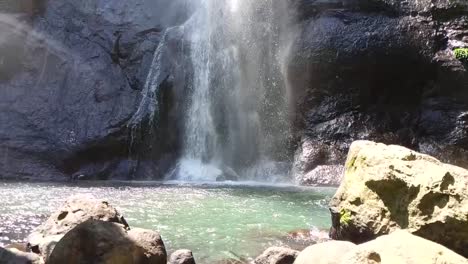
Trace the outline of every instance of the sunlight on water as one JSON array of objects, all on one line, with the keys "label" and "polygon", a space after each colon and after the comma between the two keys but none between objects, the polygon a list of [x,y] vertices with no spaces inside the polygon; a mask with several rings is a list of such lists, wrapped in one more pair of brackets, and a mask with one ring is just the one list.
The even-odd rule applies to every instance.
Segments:
[{"label": "sunlight on water", "polygon": [[287,233],[294,230],[315,228],[326,229],[330,224],[327,203],[335,190],[331,188],[299,188],[290,186],[232,185],[208,185],[204,184],[192,185],[180,183],[174,184],[144,183],[81,183],[77,186],[58,183],[9,183],[0,183],[0,189],[3,198],[0,210],[0,244],[22,240],[33,228],[38,225],[68,197],[73,194],[92,194],[97,197],[106,199],[123,213],[130,226],[159,230],[163,238],[169,253],[177,249],[186,248],[193,250],[197,263],[211,263],[234,256],[247,258],[256,256],[269,246],[286,244]]}]

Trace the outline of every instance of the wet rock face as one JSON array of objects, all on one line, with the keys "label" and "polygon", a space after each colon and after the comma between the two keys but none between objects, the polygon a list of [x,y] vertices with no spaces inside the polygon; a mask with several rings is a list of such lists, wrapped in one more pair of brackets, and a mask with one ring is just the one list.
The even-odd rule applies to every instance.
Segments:
[{"label": "wet rock face", "polygon": [[302,177],[300,178],[299,182],[301,185],[314,186],[339,186],[341,182],[343,175],[344,168],[340,165],[321,165],[310,171]]},{"label": "wet rock face", "polygon": [[[30,1],[7,1],[0,6],[0,128],[0,147],[0,178],[24,178],[61,179],[71,177],[87,179],[127,178],[134,162],[128,160],[129,141],[127,123],[136,110],[155,49],[160,41],[162,31],[168,26],[187,20],[189,4],[184,0],[171,1],[163,0],[154,1],[142,0],[129,2],[117,0],[111,1]],[[28,2],[42,5],[29,7]],[[148,168],[153,168],[154,164],[148,164]]]},{"label": "wet rock face", "polygon": [[308,141],[325,157],[319,165],[337,164],[343,162],[347,149],[354,139],[368,139],[403,145],[434,155],[444,161],[468,167],[468,140],[466,116],[468,109],[468,79],[467,66],[455,58],[453,49],[468,46],[468,7],[465,1],[395,1],[391,0],[373,1],[346,1],[298,1],[304,6],[301,10],[303,26],[290,51],[287,74],[292,103],[295,107],[296,118],[295,122],[296,136]]},{"label": "wet rock face", "polygon": [[356,141],[351,146],[346,164],[345,176],[339,188],[330,203],[330,210],[332,214],[332,229],[330,233],[332,238],[361,243],[392,232],[399,229],[404,229],[412,233],[427,239],[441,244],[462,255],[467,256],[468,240],[468,171],[459,167],[443,163],[433,157],[415,152],[401,146],[380,144],[368,141]]},{"label": "wet rock face", "polygon": [[343,165],[333,165],[334,162],[342,159],[341,154],[340,147],[333,144],[331,146],[306,137],[302,139],[301,146],[296,150],[293,167],[293,172],[296,183],[303,185],[339,186],[343,173]]}]

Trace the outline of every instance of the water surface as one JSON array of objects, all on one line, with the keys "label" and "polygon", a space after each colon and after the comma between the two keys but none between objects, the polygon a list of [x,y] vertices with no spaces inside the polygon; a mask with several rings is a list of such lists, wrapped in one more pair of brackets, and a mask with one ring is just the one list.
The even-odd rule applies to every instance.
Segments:
[{"label": "water surface", "polygon": [[0,182],[1,203],[0,208],[0,245],[16,241],[21,241],[32,229],[38,225],[68,197],[74,194],[91,194],[99,198],[105,198],[123,214],[130,226],[158,230],[162,236],[169,253],[177,249],[187,248],[193,251],[198,263],[211,263],[228,258],[252,258],[268,247],[274,245],[283,245],[289,243],[284,239],[289,231],[312,228],[325,229],[331,225],[327,204],[336,189],[330,188],[302,188],[290,186],[264,186],[256,184],[216,185],[211,184],[159,183],[97,182],[73,184],[65,183],[30,183]]}]

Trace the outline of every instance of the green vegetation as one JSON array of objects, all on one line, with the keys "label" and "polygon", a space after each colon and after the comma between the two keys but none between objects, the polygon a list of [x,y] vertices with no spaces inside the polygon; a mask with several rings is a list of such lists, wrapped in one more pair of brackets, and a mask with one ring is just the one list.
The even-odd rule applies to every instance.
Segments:
[{"label": "green vegetation", "polygon": [[349,160],[350,161],[346,163],[346,169],[351,169],[353,167],[356,160],[356,156],[354,156]]},{"label": "green vegetation", "polygon": [[468,48],[458,48],[454,50],[455,58],[463,62],[468,62]]},{"label": "green vegetation", "polygon": [[340,225],[347,226],[351,220],[351,218],[352,216],[350,211],[345,209],[341,209],[340,212]]}]

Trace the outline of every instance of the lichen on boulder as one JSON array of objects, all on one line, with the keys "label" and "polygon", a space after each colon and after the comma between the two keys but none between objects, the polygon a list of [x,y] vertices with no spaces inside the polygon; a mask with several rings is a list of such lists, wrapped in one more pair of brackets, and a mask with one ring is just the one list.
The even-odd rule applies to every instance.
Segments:
[{"label": "lichen on boulder", "polygon": [[331,237],[335,239],[348,240],[357,243],[365,242],[400,229],[404,229],[414,234],[441,244],[463,255],[468,256],[468,193],[468,171],[459,167],[443,163],[433,157],[419,153],[403,147],[394,145],[387,145],[366,141],[356,141],[351,145],[345,167],[345,176],[338,190],[330,203],[330,208],[332,215],[332,222]]}]

